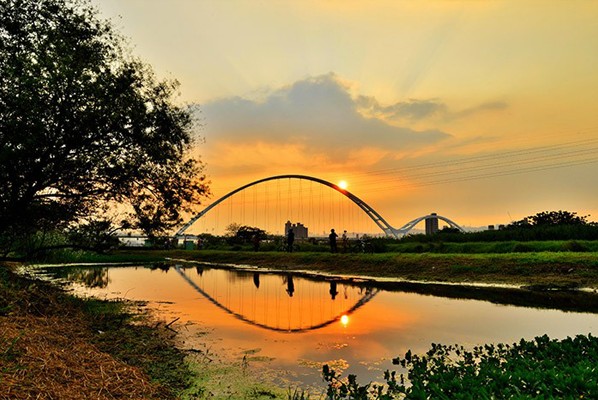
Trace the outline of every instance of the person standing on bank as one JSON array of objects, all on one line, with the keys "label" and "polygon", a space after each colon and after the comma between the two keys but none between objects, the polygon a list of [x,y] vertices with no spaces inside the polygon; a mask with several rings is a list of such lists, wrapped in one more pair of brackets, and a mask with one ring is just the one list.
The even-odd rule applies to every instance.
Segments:
[{"label": "person standing on bank", "polygon": [[337,239],[338,235],[336,233],[334,229],[331,229],[331,232],[329,236],[329,239],[331,251],[332,253],[336,253],[337,251]]},{"label": "person standing on bank", "polygon": [[294,234],[293,229],[289,229],[287,236],[287,250],[288,252],[292,252],[293,250],[294,239],[295,235]]},{"label": "person standing on bank", "polygon": [[342,249],[343,253],[346,253],[348,248],[348,239],[347,232],[345,229],[341,237],[342,241]]}]

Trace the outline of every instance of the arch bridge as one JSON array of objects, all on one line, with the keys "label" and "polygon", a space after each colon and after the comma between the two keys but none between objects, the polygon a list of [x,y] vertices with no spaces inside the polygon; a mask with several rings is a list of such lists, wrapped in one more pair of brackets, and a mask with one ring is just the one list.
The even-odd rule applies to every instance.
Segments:
[{"label": "arch bridge", "polygon": [[289,179],[296,179],[314,182],[332,189],[341,194],[350,200],[356,205],[383,231],[386,236],[398,238],[410,232],[419,222],[430,219],[438,219],[444,221],[451,227],[464,232],[464,229],[450,219],[440,215],[434,214],[430,214],[416,218],[399,228],[395,228],[388,223],[385,218],[372,207],[364,201],[352,193],[331,182],[312,176],[295,174],[280,175],[272,176],[254,181],[244,185],[228,193],[212,203],[203,210],[194,216],[183,226],[176,232],[175,236],[179,237],[184,236],[186,231],[197,221],[221,203],[236,194],[256,185],[270,181]]}]

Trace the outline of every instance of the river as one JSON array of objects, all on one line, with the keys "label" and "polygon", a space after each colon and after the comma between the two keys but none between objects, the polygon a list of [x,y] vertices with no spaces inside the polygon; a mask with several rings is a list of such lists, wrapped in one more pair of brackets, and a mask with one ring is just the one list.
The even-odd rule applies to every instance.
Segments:
[{"label": "river", "polygon": [[393,357],[404,355],[407,350],[417,353],[425,353],[432,343],[452,344],[457,343],[470,347],[486,343],[510,343],[546,334],[558,339],[581,334],[598,334],[598,295],[591,293],[534,292],[521,290],[398,283],[379,283],[358,279],[326,278],[301,274],[277,273],[254,269],[239,270],[205,265],[160,264],[151,266],[129,266],[47,267],[38,272],[53,279],[62,279],[79,295],[110,299],[126,299],[146,302],[159,318],[167,322],[177,319],[172,326],[184,334],[184,347],[248,365],[265,371],[280,385],[321,385],[321,367],[325,362],[344,374],[356,374],[361,382],[381,381],[384,369],[398,369],[391,362]]}]

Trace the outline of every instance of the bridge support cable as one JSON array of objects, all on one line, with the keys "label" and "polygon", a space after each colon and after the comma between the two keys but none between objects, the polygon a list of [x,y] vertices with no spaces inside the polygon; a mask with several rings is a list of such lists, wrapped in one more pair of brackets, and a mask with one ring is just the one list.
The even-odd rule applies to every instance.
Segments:
[{"label": "bridge support cable", "polygon": [[[246,189],[259,184],[271,181],[276,181],[277,187],[277,199],[276,210],[279,220],[292,218],[296,214],[291,214],[293,209],[292,204],[292,200],[293,194],[291,190],[290,183],[292,179],[305,180],[320,184],[318,210],[314,210],[317,214],[318,226],[322,226],[323,202],[322,187],[326,186],[341,194],[350,200],[362,210],[365,215],[375,223],[377,227],[383,231],[386,236],[398,238],[408,233],[421,221],[434,218],[439,219],[445,222],[451,227],[464,232],[464,229],[453,221],[440,215],[430,214],[415,219],[409,222],[398,229],[393,227],[374,209],[358,197],[350,192],[332,183],[319,178],[305,175],[290,174],[267,177],[244,185],[232,191],[215,201],[193,217],[176,232],[175,236],[179,237],[184,235],[186,231],[198,220],[219,204],[236,194]],[[281,188],[280,181],[287,180],[287,189],[288,193],[286,215],[283,216],[281,193]],[[337,213],[340,220],[342,214],[341,210],[335,210],[332,208],[330,213],[334,222]],[[229,202],[229,214],[231,214],[229,221],[232,221],[232,202]],[[245,203],[245,196],[242,200],[243,206],[242,214],[244,213]],[[303,205],[298,212],[303,216]],[[313,196],[310,184],[310,198]],[[267,205],[268,197],[266,194],[265,201]],[[303,190],[300,185],[300,192]],[[331,197],[331,191],[329,197]]]},{"label": "bridge support cable", "polygon": [[[176,265],[175,270],[190,286],[218,308],[240,320],[254,326],[272,331],[287,333],[294,333],[311,331],[326,327],[341,320],[342,315],[350,315],[373,299],[380,290],[375,288],[368,288],[364,294],[350,307],[345,310],[327,318],[320,322],[312,323],[308,326],[292,327],[289,320],[285,327],[281,327],[280,315],[281,307],[280,300],[277,296],[275,303],[276,315],[275,321],[270,322],[265,308],[264,310],[265,322],[260,322],[243,314],[243,306],[241,305],[241,312],[233,311],[230,305],[231,300],[225,301],[229,304],[227,305],[218,300],[218,296],[211,295],[194,281],[188,277],[184,270],[180,265]],[[269,304],[266,302],[266,309]],[[254,316],[258,313],[253,312]],[[320,310],[322,313],[322,306]]]},{"label": "bridge support cable", "polygon": [[225,200],[238,193],[252,186],[262,183],[274,180],[293,179],[302,179],[318,183],[331,188],[347,197],[361,209],[365,212],[368,217],[388,236],[393,236],[398,238],[396,231],[383,217],[370,206],[352,193],[330,182],[317,178],[305,175],[293,175],[281,175],[264,178],[242,186],[230,192],[211,204],[192,218],[176,232],[175,236],[183,236],[186,230],[194,224],[199,219]]}]

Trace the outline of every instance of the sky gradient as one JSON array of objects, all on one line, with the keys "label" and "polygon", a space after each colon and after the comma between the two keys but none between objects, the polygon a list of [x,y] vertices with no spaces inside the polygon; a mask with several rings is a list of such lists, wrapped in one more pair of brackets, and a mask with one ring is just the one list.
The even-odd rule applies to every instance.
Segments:
[{"label": "sky gradient", "polygon": [[395,226],[434,211],[468,227],[506,223],[541,211],[569,209],[598,222],[598,2],[588,1],[300,1],[92,0],[104,17],[110,18],[129,41],[134,54],[153,67],[158,77],[180,81],[180,102],[200,105],[202,126],[196,151],[207,164],[206,171],[212,183],[213,199],[251,181],[278,174],[309,174],[333,182],[348,181],[350,191],[368,202]]}]

